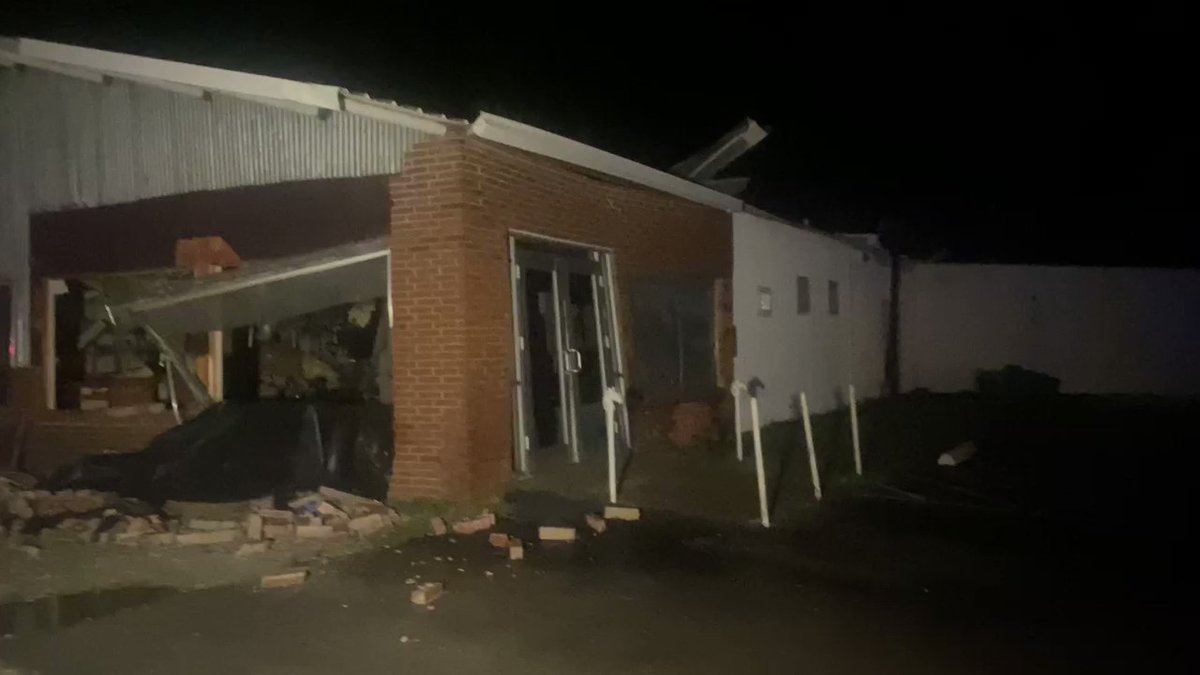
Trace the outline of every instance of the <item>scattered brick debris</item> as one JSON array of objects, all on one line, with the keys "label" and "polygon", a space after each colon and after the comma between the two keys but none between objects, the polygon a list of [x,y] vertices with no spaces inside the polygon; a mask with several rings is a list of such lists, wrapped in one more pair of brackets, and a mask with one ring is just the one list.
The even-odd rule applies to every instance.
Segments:
[{"label": "scattered brick debris", "polygon": [[411,592],[410,598],[413,603],[422,606],[429,605],[442,595],[444,591],[443,583],[438,582],[427,582],[421,584]]},{"label": "scattered brick debris", "polygon": [[640,520],[640,509],[636,507],[609,505],[605,507],[604,515],[605,519],[614,520],[635,521]]},{"label": "scattered brick debris", "polygon": [[538,529],[539,539],[543,541],[574,541],[576,538],[576,532],[575,528],[568,527],[542,526]]},{"label": "scattered brick debris", "polygon": [[263,576],[260,581],[260,588],[265,589],[283,588],[300,585],[306,581],[308,574],[308,570],[298,570],[290,572]]}]

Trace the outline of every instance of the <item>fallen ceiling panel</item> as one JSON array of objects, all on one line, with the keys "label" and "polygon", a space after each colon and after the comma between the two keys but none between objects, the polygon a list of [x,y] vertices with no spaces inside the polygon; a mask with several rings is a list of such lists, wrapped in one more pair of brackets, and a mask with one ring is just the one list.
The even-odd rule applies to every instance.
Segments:
[{"label": "fallen ceiling panel", "polygon": [[[251,261],[241,268],[201,278],[159,279],[138,289],[126,286],[122,291],[136,297],[110,305],[113,317],[118,324],[147,324],[164,333],[200,332],[269,323],[341,304],[366,301],[386,295],[388,281],[386,241],[378,239],[327,249],[314,254],[266,261]],[[102,290],[116,285],[100,279],[96,284]]]}]

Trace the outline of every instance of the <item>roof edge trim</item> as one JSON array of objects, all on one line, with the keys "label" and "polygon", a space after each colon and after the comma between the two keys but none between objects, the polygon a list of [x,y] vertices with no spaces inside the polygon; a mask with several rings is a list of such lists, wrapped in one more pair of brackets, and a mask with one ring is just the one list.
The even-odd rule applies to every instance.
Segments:
[{"label": "roof edge trim", "polygon": [[548,157],[629,181],[695,202],[731,212],[743,210],[743,201],[676,176],[562,136],[526,124],[482,111],[471,126],[471,133],[480,138]]}]

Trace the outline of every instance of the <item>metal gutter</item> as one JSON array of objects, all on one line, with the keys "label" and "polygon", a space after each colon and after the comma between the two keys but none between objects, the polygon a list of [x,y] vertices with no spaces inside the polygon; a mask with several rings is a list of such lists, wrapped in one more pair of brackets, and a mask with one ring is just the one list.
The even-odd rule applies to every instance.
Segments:
[{"label": "metal gutter", "polygon": [[21,65],[99,83],[108,78],[125,80],[199,98],[211,91],[262,104],[275,106],[310,115],[318,115],[325,111],[339,111],[399,125],[434,135],[444,135],[449,125],[466,124],[461,120],[454,120],[357,93],[338,87],[133,55],[25,38],[0,38],[0,65]]},{"label": "metal gutter", "polygon": [[731,212],[742,211],[744,206],[742,201],[676,176],[562,136],[522,123],[482,111],[471,126],[471,133],[480,138],[548,157],[629,181],[689,200]]},{"label": "metal gutter", "polygon": [[98,72],[114,76],[128,75],[148,80],[159,80],[228,93],[288,101],[331,110],[341,108],[339,87],[287,80],[273,77],[119,53],[25,38],[18,38],[12,41],[17,55]]}]

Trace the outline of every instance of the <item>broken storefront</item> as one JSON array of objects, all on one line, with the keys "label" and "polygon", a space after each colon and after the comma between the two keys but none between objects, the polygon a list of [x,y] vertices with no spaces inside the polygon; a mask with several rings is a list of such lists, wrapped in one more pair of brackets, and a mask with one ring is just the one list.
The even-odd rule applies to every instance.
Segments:
[{"label": "broken storefront", "polygon": [[[214,201],[213,192],[101,208],[41,215],[35,218],[35,269],[43,280],[38,282],[45,410],[26,413],[22,465],[42,475],[82,455],[98,455],[57,476],[62,485],[82,484],[152,498],[243,499],[289,488],[328,483],[380,498],[386,496],[391,440],[386,244],[381,238],[326,245],[345,233],[296,234],[271,246],[271,223],[224,222],[211,237],[189,237],[197,201]],[[126,240],[117,243],[130,254],[112,256],[112,245],[91,254],[61,242],[113,234],[112,222],[121,222]],[[295,208],[282,203],[288,191],[272,185],[250,197],[245,190],[233,191],[232,201],[255,199],[279,206],[279,217],[286,220]],[[112,447],[97,430],[117,425],[135,429],[124,446]],[[345,186],[305,187],[332,202]],[[62,435],[50,431],[68,423],[72,430],[64,453]],[[139,231],[147,232],[148,251],[131,242]],[[223,234],[257,257],[244,260]]]},{"label": "broken storefront", "polygon": [[[718,400],[731,371],[733,340],[728,294],[732,252],[728,212],[489,140],[468,136],[429,141],[415,150],[403,174],[386,178],[307,182],[303,190],[322,194],[324,221],[286,202],[297,188],[281,185],[181,195],[109,207],[41,214],[33,222],[34,265],[43,306],[41,342],[55,346],[41,372],[54,391],[47,400],[60,418],[166,422],[148,451],[86,462],[76,479],[136,491],[153,473],[159,497],[243,499],[269,488],[313,487],[324,482],[378,496],[455,498],[497,494],[513,475],[603,452],[604,430],[600,399],[604,387],[624,388],[630,404],[618,417],[622,445],[651,433],[656,415],[682,400]],[[160,468],[190,461],[207,486]],[[266,202],[240,214],[219,202]],[[229,218],[214,222],[197,203],[218,209]],[[29,459],[42,452],[35,434],[25,449]],[[62,242],[96,242],[92,252]],[[143,232],[150,252],[136,244]]]}]

